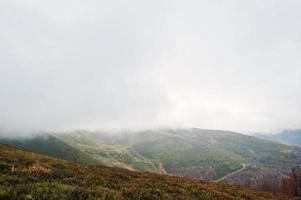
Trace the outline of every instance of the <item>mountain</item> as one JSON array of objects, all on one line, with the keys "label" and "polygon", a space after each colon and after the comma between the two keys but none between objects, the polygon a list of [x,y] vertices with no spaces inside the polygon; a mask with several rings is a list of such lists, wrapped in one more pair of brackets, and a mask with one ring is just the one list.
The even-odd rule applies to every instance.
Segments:
[{"label": "mountain", "polygon": [[[108,166],[120,167],[133,170],[140,170],[153,172],[160,173],[166,173],[162,166],[162,163],[157,161],[153,159],[149,159],[142,155],[125,143],[125,138],[123,133],[114,135],[103,132],[74,131],[69,133],[56,133],[55,137],[59,138],[70,145],[82,151],[86,154],[89,155],[95,159],[101,164]],[[135,135],[130,134],[130,138]]]},{"label": "mountain", "polygon": [[76,160],[87,163],[94,164],[98,163],[98,161],[89,156],[78,149],[73,147],[59,139],[49,134],[45,133],[41,133],[32,137],[24,138],[20,138],[18,139],[14,138],[0,137],[0,143],[5,144],[7,144],[33,151],[41,153],[58,158],[60,158],[66,160],[74,161]]},{"label": "mountain", "polygon": [[256,134],[257,137],[273,141],[275,141],[286,144],[291,145],[297,146],[301,146],[301,129],[296,129],[294,130],[284,130],[283,132],[275,134]]},{"label": "mountain", "polygon": [[279,199],[283,200],[290,199],[289,197],[279,194],[260,192],[242,188],[238,186],[213,183],[172,176],[154,174],[145,172],[137,172],[119,168],[106,167],[97,165],[90,165],[62,160],[5,145],[0,145],[0,199],[6,200],[15,199],[87,199],[91,200],[98,199],[114,200],[123,199],[143,199],[147,200],[172,199],[180,199],[191,200],[195,199],[210,200],[232,200],[236,199],[263,200]]},{"label": "mountain", "polygon": [[67,133],[61,133],[56,135],[58,138],[89,155],[100,162],[109,166],[117,166],[131,169],[142,170],[164,174],[168,174],[188,177],[197,179],[221,181],[254,187],[258,187],[266,180],[272,180],[278,183],[282,177],[288,174],[292,167],[301,166],[301,152],[299,148],[264,140],[249,136],[227,131],[196,129],[163,129],[161,130],[154,130],[134,132],[125,132],[117,134],[109,134],[102,132],[93,132],[79,131]]},{"label": "mountain", "polygon": [[2,139],[0,142],[39,152],[59,158],[70,160],[76,160],[86,163],[96,163],[111,167],[121,167],[126,169],[144,171],[180,176],[202,180],[207,180],[237,184],[255,188],[259,188],[267,180],[279,183],[282,177],[287,176],[291,169],[301,165],[301,152],[300,148],[260,139],[254,137],[228,131],[214,130],[208,130],[192,128],[190,129],[169,129],[138,131],[125,131],[117,133],[110,133],[98,131],[93,132],[87,131],[77,131],[54,133],[25,140],[9,142]]}]

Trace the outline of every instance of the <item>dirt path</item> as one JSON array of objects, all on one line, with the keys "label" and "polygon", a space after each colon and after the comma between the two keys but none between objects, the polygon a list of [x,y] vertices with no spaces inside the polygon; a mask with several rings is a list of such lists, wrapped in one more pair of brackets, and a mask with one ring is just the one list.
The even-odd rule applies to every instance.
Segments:
[{"label": "dirt path", "polygon": [[229,177],[239,173],[245,169],[248,165],[243,163],[242,164],[242,168],[239,169],[235,171],[220,178],[214,181],[215,182],[220,182],[224,180]]},{"label": "dirt path", "polygon": [[159,162],[159,166],[158,169],[161,174],[167,174],[167,173],[163,166],[161,162]]}]

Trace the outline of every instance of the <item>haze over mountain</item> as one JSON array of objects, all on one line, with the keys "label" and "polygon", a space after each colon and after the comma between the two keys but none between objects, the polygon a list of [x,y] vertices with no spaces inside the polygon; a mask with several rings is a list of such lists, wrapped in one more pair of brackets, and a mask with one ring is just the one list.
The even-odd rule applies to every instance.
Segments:
[{"label": "haze over mountain", "polygon": [[301,120],[301,78],[301,58],[301,20],[301,4],[299,0],[279,1],[269,0],[261,1],[257,0],[247,1],[230,0],[225,2],[208,0],[202,1],[161,0],[145,1],[128,0],[106,1],[54,0],[45,2],[34,0],[19,1],[15,0],[0,0],[0,22],[1,26],[0,41],[0,128],[22,131],[86,129],[113,129],[167,127],[195,127],[230,130],[242,132],[273,132],[289,128],[300,128]]},{"label": "haze over mountain", "polygon": [[[29,0],[0,0],[0,199],[153,199],[281,199],[281,195],[248,191],[240,187],[247,187],[276,193],[281,192],[293,196],[301,196],[301,6],[301,0],[251,0],[247,1],[235,0],[220,1],[216,0],[116,0],[112,1],[96,0],[53,0],[49,1]],[[236,184],[240,186],[231,186],[226,184]]]},{"label": "haze over mountain", "polygon": [[119,167],[132,170],[147,171],[156,173],[183,176],[199,180],[209,180],[219,182],[233,183],[254,188],[261,188],[263,183],[270,181],[280,184],[281,179],[287,176],[291,169],[301,167],[301,148],[293,147],[274,142],[263,140],[249,136],[227,131],[198,129],[194,128],[192,129],[165,129],[138,131],[135,132],[125,131],[121,133],[108,133],[104,131],[78,131],[45,133],[29,139],[19,139],[0,138],[0,143],[8,144],[42,153],[66,160],[95,164],[99,164],[112,167]]},{"label": "haze over mountain", "polygon": [[257,134],[254,136],[268,140],[279,142],[290,145],[301,146],[301,129],[296,129],[294,130],[285,130],[280,133],[272,134]]}]

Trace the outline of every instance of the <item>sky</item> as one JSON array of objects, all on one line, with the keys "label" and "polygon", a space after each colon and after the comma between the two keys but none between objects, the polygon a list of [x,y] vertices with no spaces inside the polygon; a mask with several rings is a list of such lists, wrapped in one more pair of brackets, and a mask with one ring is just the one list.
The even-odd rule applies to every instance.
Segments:
[{"label": "sky", "polygon": [[85,129],[89,130],[104,129],[139,129],[159,127],[193,127],[230,130],[242,132],[263,132],[267,133],[301,127],[301,0],[230,0],[226,1],[208,0],[114,0],[110,1],[98,0],[54,0],[50,1],[32,0],[0,0],[0,128],[20,131]]}]

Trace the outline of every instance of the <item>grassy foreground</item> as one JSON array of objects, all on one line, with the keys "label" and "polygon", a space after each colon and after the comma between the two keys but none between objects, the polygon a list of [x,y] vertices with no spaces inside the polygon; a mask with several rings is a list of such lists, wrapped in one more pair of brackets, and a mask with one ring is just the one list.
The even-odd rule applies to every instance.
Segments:
[{"label": "grassy foreground", "polygon": [[183,199],[187,200],[192,199],[216,199],[220,200],[241,199],[255,200],[266,199],[291,199],[285,196],[245,189],[238,186],[206,182],[171,176],[154,174],[146,172],[131,171],[124,169],[100,166],[96,166],[66,161],[31,152],[0,144],[0,199],[87,199],[141,199],[145,200],[168,199]]}]

